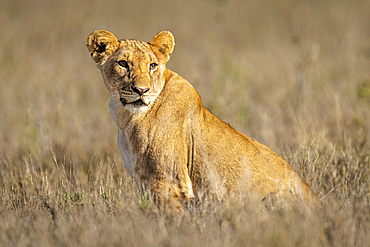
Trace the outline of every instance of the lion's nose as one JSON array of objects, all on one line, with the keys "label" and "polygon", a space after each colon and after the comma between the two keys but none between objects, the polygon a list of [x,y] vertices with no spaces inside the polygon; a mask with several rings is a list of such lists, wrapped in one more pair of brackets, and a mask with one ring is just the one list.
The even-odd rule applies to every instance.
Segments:
[{"label": "lion's nose", "polygon": [[148,92],[150,88],[137,87],[133,86],[132,85],[132,90],[136,93],[140,95],[142,95],[147,92]]}]

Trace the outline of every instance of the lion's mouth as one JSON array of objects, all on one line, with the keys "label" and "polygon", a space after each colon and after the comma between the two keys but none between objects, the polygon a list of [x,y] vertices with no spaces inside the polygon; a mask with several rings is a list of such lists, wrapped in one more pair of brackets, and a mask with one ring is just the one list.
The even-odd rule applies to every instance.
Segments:
[{"label": "lion's mouth", "polygon": [[136,107],[138,107],[142,106],[147,105],[143,100],[141,96],[138,100],[130,102],[128,101],[124,98],[120,98],[120,102],[121,102],[123,106],[125,106],[129,104],[131,104]]},{"label": "lion's mouth", "polygon": [[120,98],[120,101],[124,107],[127,103],[126,100],[124,98]]}]

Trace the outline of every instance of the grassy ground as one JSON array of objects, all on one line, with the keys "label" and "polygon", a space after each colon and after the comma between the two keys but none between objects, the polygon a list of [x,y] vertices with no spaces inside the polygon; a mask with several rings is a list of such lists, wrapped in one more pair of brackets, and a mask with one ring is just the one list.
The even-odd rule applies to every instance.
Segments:
[{"label": "grassy ground", "polygon": [[[166,1],[68,1],[4,0],[0,3],[0,238],[0,246],[287,246],[367,246],[370,240],[370,160],[370,1],[308,1],[238,0]],[[176,46],[168,67],[189,80],[199,92],[205,106],[218,116],[242,132],[269,146],[282,155],[309,184],[325,205],[323,212],[314,214],[298,207],[286,210],[279,208],[270,212],[263,212],[259,206],[249,204],[247,195],[239,195],[221,203],[205,200],[198,208],[187,211],[181,218],[176,212],[168,210],[160,214],[154,213],[151,200],[140,196],[133,181],[126,172],[116,142],[117,129],[109,113],[109,96],[85,46],[87,36],[94,30],[102,28],[110,30],[120,38],[137,38],[149,41],[159,30],[170,30],[175,35]]]}]

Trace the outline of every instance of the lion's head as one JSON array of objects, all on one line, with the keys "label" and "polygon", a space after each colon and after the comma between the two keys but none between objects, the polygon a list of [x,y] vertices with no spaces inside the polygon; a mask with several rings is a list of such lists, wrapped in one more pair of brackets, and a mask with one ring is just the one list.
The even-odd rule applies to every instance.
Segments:
[{"label": "lion's head", "polygon": [[87,42],[87,46],[93,59],[98,65],[99,68],[102,72],[105,84],[110,93],[112,98],[120,101],[124,106],[129,104],[134,107],[147,106],[154,101],[161,90],[164,83],[162,76],[175,44],[173,35],[168,31],[159,32],[149,43],[134,39],[126,39],[118,40],[111,32],[104,30],[96,30],[89,35]]}]

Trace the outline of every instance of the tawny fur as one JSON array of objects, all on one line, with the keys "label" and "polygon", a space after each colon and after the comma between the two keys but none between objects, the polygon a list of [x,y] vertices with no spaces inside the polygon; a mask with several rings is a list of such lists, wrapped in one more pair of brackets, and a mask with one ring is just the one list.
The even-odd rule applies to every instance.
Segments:
[{"label": "tawny fur", "polygon": [[[170,200],[180,204],[196,198],[204,192],[217,196],[235,191],[242,191],[261,201],[266,195],[276,194],[301,199],[308,207],[322,207],[321,203],[305,181],[277,154],[264,145],[242,134],[215,116],[204,107],[197,92],[188,81],[166,67],[175,44],[173,35],[167,31],[160,32],[148,43],[140,40],[128,39],[119,40],[110,32],[98,29],[89,35],[87,46],[103,77],[105,84],[111,95],[110,111],[118,127],[118,144],[127,169],[136,182],[140,191],[149,190],[158,195],[167,196]],[[142,95],[138,90],[146,91]]]}]

